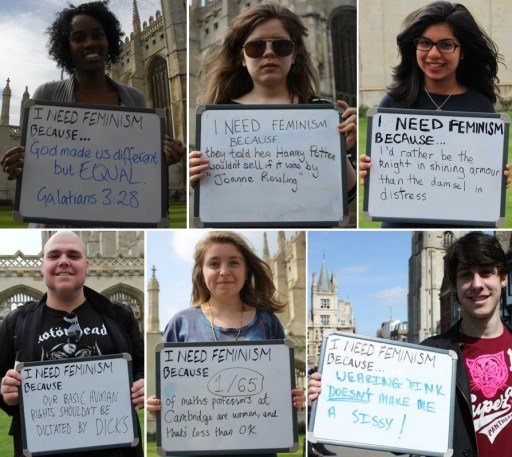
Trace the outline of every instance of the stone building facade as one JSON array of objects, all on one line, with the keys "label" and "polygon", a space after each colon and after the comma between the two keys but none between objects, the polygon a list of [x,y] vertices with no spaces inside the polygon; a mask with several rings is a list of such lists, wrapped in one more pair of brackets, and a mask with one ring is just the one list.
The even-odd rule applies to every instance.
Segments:
[{"label": "stone building facade", "polygon": [[[320,78],[320,95],[332,100],[343,99],[355,107],[357,80],[356,74],[357,62],[356,54],[357,30],[357,0],[311,0],[307,2],[300,0],[285,0],[278,3],[297,13],[302,19],[309,32],[306,43]],[[213,47],[220,44],[230,23],[234,17],[247,7],[256,4],[257,0],[241,2],[237,0],[193,0],[190,9],[190,37],[189,88],[190,98],[189,105],[190,143],[194,144],[195,134],[195,109],[201,102],[203,96],[198,77],[204,57],[212,51]]]},{"label": "stone building facade", "polygon": [[[111,300],[125,303],[131,306],[138,321],[142,332],[144,328],[144,231],[76,231],[86,246],[86,252],[90,262],[90,266],[86,281],[87,286],[101,293]],[[0,322],[10,310],[30,300],[39,300],[46,291],[46,287],[42,275],[41,265],[43,246],[54,231],[41,231],[41,252],[37,255],[24,255],[21,248],[13,255],[0,255],[0,282],[2,286],[0,293]]]},{"label": "stone building facade", "polygon": [[[187,75],[187,16],[186,3],[181,0],[161,0],[161,9],[141,24],[138,9],[137,0],[133,0],[133,30],[125,39],[119,61],[110,69],[110,76],[115,80],[141,90],[145,95],[148,107],[161,109],[165,115],[165,133],[186,143]],[[175,201],[184,201],[186,184],[186,160],[182,160],[169,168],[169,190],[171,199]]]},{"label": "stone building facade", "polygon": [[323,335],[325,331],[342,331],[348,333],[356,333],[356,327],[355,319],[350,302],[344,300],[338,299],[338,285],[335,272],[329,277],[326,261],[324,256],[319,277],[315,271],[312,276],[311,295],[311,308],[308,320],[308,367],[312,368],[318,366]]},{"label": "stone building facade", "polygon": [[[392,79],[392,68],[398,64],[398,49],[396,43],[396,37],[402,29],[402,23],[406,16],[415,10],[431,2],[431,0],[360,0],[358,5],[359,15],[359,106],[364,105],[370,107],[378,105]],[[467,0],[462,2],[497,45],[500,53],[504,56],[505,65],[500,65],[499,72],[501,95],[506,98],[512,97],[512,68],[511,64],[512,52],[512,11],[508,0]]]}]

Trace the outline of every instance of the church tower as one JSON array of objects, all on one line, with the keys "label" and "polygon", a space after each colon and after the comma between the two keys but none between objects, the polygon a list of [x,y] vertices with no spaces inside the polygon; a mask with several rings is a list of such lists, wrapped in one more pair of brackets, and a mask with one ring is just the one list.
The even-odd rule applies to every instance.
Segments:
[{"label": "church tower", "polygon": [[3,91],[2,100],[2,106],[0,120],[0,125],[5,126],[9,126],[10,98],[11,100],[11,89],[9,85],[11,79],[7,78],[7,83]]},{"label": "church tower", "polygon": [[308,364],[310,367],[317,366],[321,347],[323,334],[327,330],[336,330],[351,333],[355,333],[355,320],[350,302],[342,300],[338,300],[338,287],[336,275],[334,272],[329,279],[327,265],[324,254],[319,277],[315,271],[312,278],[310,318],[308,324]]},{"label": "church tower", "polygon": [[[152,275],[147,286],[147,299],[148,307],[146,329],[146,359],[147,367],[145,384],[148,397],[156,394],[155,385],[156,387],[155,374],[155,348],[157,344],[162,343],[162,333],[160,329],[159,314],[159,283],[156,277],[156,269],[153,265],[152,270]],[[155,433],[156,429],[156,418],[148,413],[147,420],[147,427],[149,432]]]},{"label": "church tower", "polygon": [[415,231],[412,236],[412,252],[409,262],[408,322],[409,326],[408,342],[419,343],[425,339],[441,332],[441,310],[440,297],[444,274],[444,256],[447,248],[458,238],[465,235],[468,231]]}]

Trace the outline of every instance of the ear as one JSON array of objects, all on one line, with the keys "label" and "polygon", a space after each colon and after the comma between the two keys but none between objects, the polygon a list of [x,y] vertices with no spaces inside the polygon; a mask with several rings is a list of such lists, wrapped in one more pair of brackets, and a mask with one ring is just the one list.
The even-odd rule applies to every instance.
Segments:
[{"label": "ear", "polygon": [[509,276],[505,275],[501,278],[501,287],[504,288],[507,286],[508,281],[508,277]]}]

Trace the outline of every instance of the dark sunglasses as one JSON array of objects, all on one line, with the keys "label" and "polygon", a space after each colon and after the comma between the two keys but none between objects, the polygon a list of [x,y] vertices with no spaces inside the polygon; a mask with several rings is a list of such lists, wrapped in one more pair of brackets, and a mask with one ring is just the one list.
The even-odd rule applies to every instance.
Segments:
[{"label": "dark sunglasses", "polygon": [[63,317],[64,321],[71,325],[67,330],[67,335],[69,343],[77,343],[80,339],[83,333],[79,323],[77,315],[72,312]]},{"label": "dark sunglasses", "polygon": [[286,57],[292,54],[294,47],[293,41],[285,39],[257,39],[259,40],[248,41],[243,47],[247,56],[251,58],[258,58],[262,57],[266,50],[267,42],[271,42],[272,49],[275,54],[280,57]]}]

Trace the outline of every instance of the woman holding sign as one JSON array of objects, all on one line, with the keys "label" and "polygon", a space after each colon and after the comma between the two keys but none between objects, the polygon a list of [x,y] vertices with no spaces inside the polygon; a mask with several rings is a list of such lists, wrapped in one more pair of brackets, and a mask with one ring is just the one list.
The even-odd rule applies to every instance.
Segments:
[{"label": "woman holding sign", "polygon": [[[83,4],[77,7],[71,6],[61,11],[52,25],[48,28],[49,40],[49,53],[58,66],[72,76],[68,79],[46,83],[40,86],[33,94],[33,99],[62,103],[73,103],[103,105],[133,108],[146,108],[146,103],[143,94],[137,89],[114,81],[105,74],[106,67],[117,61],[121,53],[122,39],[121,25],[115,15],[108,9],[106,1],[96,1]],[[22,173],[25,151],[25,147],[19,146],[9,150],[0,159],[0,165],[10,180],[17,178]],[[167,165],[174,164],[180,160],[184,152],[182,142],[164,135],[164,154]]]},{"label": "woman holding sign", "polygon": [[[194,265],[192,273],[192,306],[176,314],[167,325],[163,337],[164,342],[200,343],[244,341],[281,340],[286,337],[282,325],[274,313],[282,311],[284,307],[275,297],[276,291],[270,267],[252,251],[248,243],[242,236],[234,232],[224,231],[211,231],[196,246],[194,256]],[[302,407],[304,400],[302,388],[292,389],[293,405],[297,410]],[[160,400],[153,396],[147,399],[147,410],[153,414],[161,410]],[[270,456],[276,454],[260,454]]]},{"label": "woman holding sign", "polygon": [[[383,108],[392,108],[446,111],[495,113],[494,104],[497,100],[498,86],[498,65],[502,60],[496,45],[478,24],[465,6],[445,1],[436,1],[425,6],[410,14],[405,21],[407,27],[396,37],[401,59],[399,64],[394,68],[393,80],[379,106]],[[371,164],[371,157],[361,154],[359,167],[362,186]],[[383,223],[381,227],[413,227],[418,224],[394,223]],[[504,173],[508,178],[510,166],[507,165]],[[507,179],[507,189],[511,180]]]},{"label": "woman holding sign", "polygon": [[[206,89],[204,104],[265,104],[330,103],[316,97],[318,78],[304,41],[308,33],[299,16],[287,8],[268,2],[264,2],[246,9],[234,19],[221,46],[207,58],[202,75],[203,85]],[[355,144],[356,134],[356,110],[343,101],[338,101],[337,105],[344,110],[342,115],[343,121],[337,129],[346,136],[346,146],[348,150]],[[192,151],[189,156],[189,175],[190,183],[193,187],[203,177],[209,166],[209,162],[200,151]],[[356,188],[356,174],[349,161],[347,167],[349,200],[355,196]]]}]

